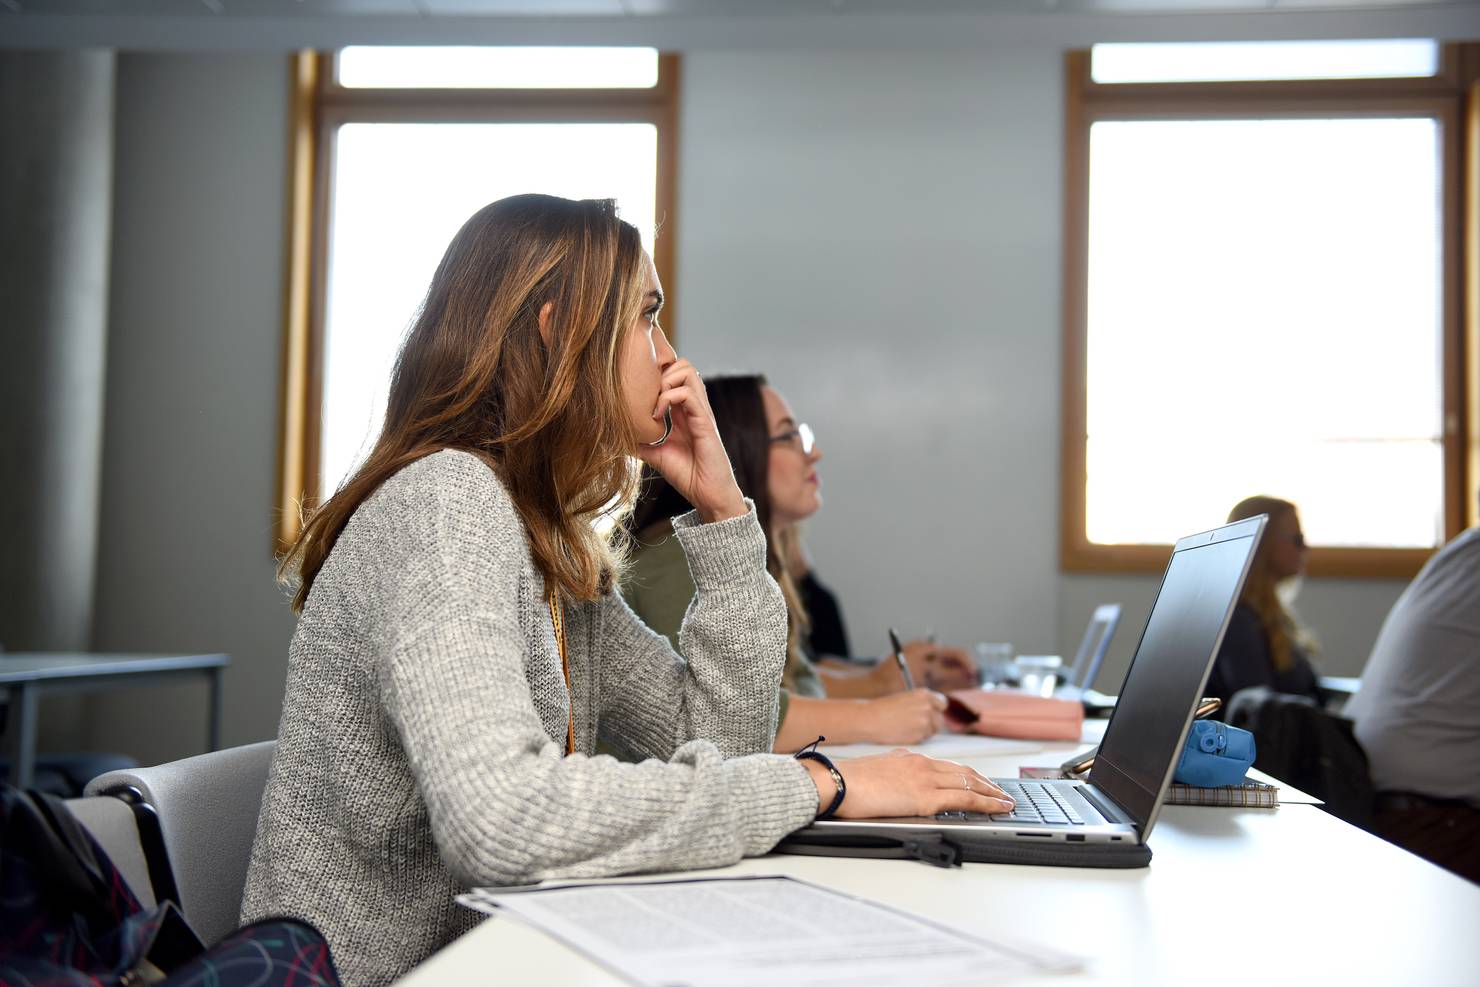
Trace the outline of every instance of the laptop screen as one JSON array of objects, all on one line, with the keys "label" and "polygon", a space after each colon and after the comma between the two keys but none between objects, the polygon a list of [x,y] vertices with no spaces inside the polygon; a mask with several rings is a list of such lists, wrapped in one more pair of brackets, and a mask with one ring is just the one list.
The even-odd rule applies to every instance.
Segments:
[{"label": "laptop screen", "polygon": [[1096,608],[1084,635],[1067,679],[1068,684],[1077,688],[1088,689],[1092,686],[1108,649],[1120,616],[1121,608],[1120,604],[1104,604]]},{"label": "laptop screen", "polygon": [[1264,520],[1263,516],[1182,540],[1173,554],[1088,780],[1112,797],[1133,819],[1144,837],[1152,822],[1162,785],[1168,780],[1242,584]]}]

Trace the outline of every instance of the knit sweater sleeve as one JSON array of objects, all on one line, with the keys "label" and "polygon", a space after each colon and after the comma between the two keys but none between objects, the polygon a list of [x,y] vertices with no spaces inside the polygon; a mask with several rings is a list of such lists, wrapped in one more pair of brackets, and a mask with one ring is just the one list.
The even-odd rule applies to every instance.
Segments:
[{"label": "knit sweater sleeve", "polygon": [[[769,850],[782,835],[806,823],[816,810],[816,791],[803,767],[790,759],[765,754],[728,760],[712,742],[684,744],[669,760],[626,765],[607,757],[569,756],[545,733],[528,684],[518,602],[518,574],[526,554],[520,522],[510,500],[486,466],[469,456],[442,454],[434,467],[404,470],[378,493],[368,534],[396,548],[374,575],[376,624],[385,645],[377,674],[385,712],[405,751],[440,854],[454,878],[466,885],[523,883],[556,877],[604,876],[630,872],[717,866]],[[700,695],[694,705],[717,717],[709,705],[723,697]]]},{"label": "knit sweater sleeve", "polygon": [[765,567],[766,544],[752,503],[747,515],[717,523],[702,525],[694,511],[674,519],[674,531],[687,559],[691,598],[678,633],[680,657],[663,636],[650,630],[618,594],[610,595],[603,607],[603,733],[611,743],[637,757],[669,757],[682,743],[695,738],[709,739],[729,758],[772,749],[778,718],[778,687],[787,652],[787,619],[784,599]]}]

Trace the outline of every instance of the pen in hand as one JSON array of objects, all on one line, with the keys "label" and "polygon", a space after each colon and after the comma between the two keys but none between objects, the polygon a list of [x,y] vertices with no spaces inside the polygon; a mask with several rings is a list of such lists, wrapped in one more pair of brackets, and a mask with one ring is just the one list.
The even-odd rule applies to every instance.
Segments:
[{"label": "pen in hand", "polygon": [[909,667],[904,655],[904,650],[896,631],[892,627],[888,629],[888,634],[893,651],[893,656],[898,665],[907,691],[913,691],[916,687]]}]

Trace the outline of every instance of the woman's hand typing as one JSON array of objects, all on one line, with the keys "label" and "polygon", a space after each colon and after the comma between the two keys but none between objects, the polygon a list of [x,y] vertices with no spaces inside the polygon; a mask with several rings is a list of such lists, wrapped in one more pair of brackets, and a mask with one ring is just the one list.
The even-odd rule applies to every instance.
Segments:
[{"label": "woman's hand typing", "polygon": [[[1001,789],[972,768],[955,762],[937,759],[902,749],[883,754],[835,761],[835,765],[846,783],[846,795],[835,817],[855,819],[908,816],[931,816],[944,811],[962,811],[995,814],[1011,812],[1014,803]],[[803,764],[818,789],[819,813],[832,803],[836,790],[830,774],[822,764],[806,759]]]}]

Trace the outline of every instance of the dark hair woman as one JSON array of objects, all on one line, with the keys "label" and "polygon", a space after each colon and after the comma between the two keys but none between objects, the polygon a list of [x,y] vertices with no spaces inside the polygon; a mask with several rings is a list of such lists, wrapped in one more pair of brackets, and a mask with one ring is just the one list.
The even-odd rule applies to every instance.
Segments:
[{"label": "dark hair woman", "polygon": [[[291,914],[324,930],[346,985],[388,983],[475,922],[452,898],[468,886],[718,865],[765,851],[834,800],[834,784],[823,766],[770,754],[786,639],[785,603],[764,566],[765,537],[733,478],[699,375],[669,347],[656,321],[663,293],[635,228],[619,220],[611,202],[528,195],[499,200],[476,213],[452,239],[397,360],[384,427],[362,466],[310,519],[284,565],[300,581],[284,708],[245,889],[243,917]],[[633,455],[659,471],[697,508],[674,522],[699,590],[684,630],[694,643],[682,659],[611,592],[624,563],[622,545],[595,523],[634,493]],[[920,757],[884,756],[839,762],[848,785],[840,816],[919,815],[949,809],[1001,811],[996,789],[969,769]],[[590,756],[598,738],[643,763]]]},{"label": "dark hair woman", "polygon": [[[784,398],[760,375],[729,375],[710,378],[706,384],[715,419],[742,492],[755,503],[757,517],[767,535],[767,567],[782,589],[788,612],[788,657],[781,685],[780,722],[774,750],[793,752],[822,734],[836,742],[917,743],[941,729],[944,698],[928,688],[902,692],[903,682],[894,662],[882,662],[870,668],[829,664],[810,643],[809,615],[798,589],[797,559],[802,556],[798,524],[821,508],[817,464],[822,457],[808,427],[798,422]],[[631,567],[622,589],[633,609],[649,626],[677,642],[679,625],[696,589],[668,520],[691,508],[683,496],[661,477],[647,470],[640,498],[628,522],[636,543]],[[916,673],[924,684],[947,684],[945,661],[933,661],[933,656],[950,654],[958,663],[969,661],[949,648],[912,649]],[[957,684],[974,684],[974,673]]]}]

